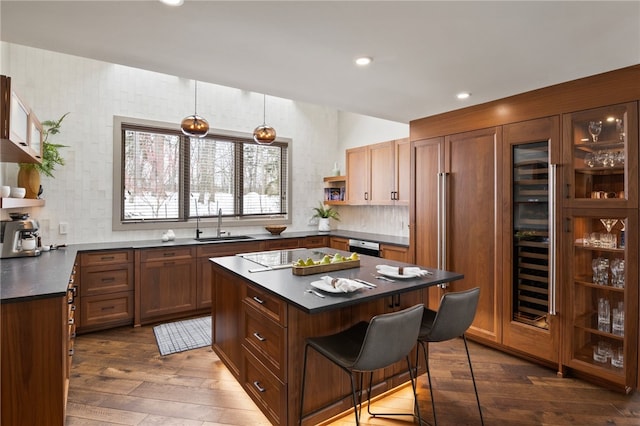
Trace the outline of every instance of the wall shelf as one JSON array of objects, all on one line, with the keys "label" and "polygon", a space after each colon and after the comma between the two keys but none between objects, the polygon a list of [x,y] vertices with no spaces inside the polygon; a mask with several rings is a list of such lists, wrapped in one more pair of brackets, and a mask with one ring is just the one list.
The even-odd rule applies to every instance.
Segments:
[{"label": "wall shelf", "polygon": [[9,198],[0,198],[0,208],[11,208],[34,207],[41,207],[45,205],[45,200],[41,199],[31,199]]}]

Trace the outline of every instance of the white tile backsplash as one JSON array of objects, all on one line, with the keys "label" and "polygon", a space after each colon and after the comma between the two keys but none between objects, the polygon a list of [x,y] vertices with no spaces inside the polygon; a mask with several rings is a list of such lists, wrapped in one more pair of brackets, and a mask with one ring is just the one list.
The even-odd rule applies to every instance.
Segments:
[{"label": "white tile backsplash", "polygon": [[[1,73],[12,77],[13,86],[33,109],[41,121],[58,118],[66,112],[71,112],[63,123],[60,134],[53,137],[51,141],[68,145],[62,152],[67,164],[55,170],[55,179],[42,177],[46,207],[30,209],[31,216],[40,219],[44,243],[75,243],[159,238],[163,231],[171,227],[179,238],[194,235],[195,223],[187,229],[175,225],[152,231],[112,231],[112,207],[113,116],[118,115],[179,124],[182,118],[194,112],[194,86],[192,80],[8,43],[0,41]],[[323,198],[323,177],[330,175],[335,161],[344,169],[344,149],[340,143],[338,119],[340,114],[336,109],[267,96],[267,122],[275,128],[279,135],[292,139],[293,213],[289,230],[315,229],[309,222],[313,207]],[[251,133],[254,127],[262,123],[263,99],[262,94],[201,82],[198,86],[198,114],[206,118],[213,128]],[[343,220],[336,224],[338,228],[407,236],[408,209],[399,207],[359,207],[339,206]],[[16,186],[17,164],[0,163],[0,182]],[[224,226],[235,234],[265,232],[261,227],[231,228]],[[63,221],[70,225],[67,235],[58,235],[58,224]],[[378,119],[366,117],[367,126],[375,126]],[[7,210],[1,210],[1,218],[6,220]],[[381,126],[388,127],[388,122],[379,120]],[[362,145],[378,141],[363,140]],[[350,123],[356,119],[350,114]]]}]

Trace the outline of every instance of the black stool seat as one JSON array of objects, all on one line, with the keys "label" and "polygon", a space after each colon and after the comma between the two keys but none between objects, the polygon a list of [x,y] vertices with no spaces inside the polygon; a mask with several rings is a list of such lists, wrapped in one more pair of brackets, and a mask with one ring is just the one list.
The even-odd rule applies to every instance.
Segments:
[{"label": "black stool seat", "polygon": [[[362,373],[366,372],[370,373],[367,397],[369,414],[374,415],[410,415],[414,417],[414,413],[370,413],[370,399],[373,371],[387,367],[404,358],[406,359],[415,398],[416,398],[416,388],[415,377],[408,355],[416,343],[424,309],[422,303],[397,312],[378,315],[372,318],[370,322],[360,322],[343,331],[332,335],[308,338],[305,346],[300,407],[300,425],[302,421],[308,349],[312,348],[329,360],[341,368],[350,375],[352,395],[356,422],[359,426],[359,414],[358,405],[361,405],[362,393],[362,374],[360,377],[359,398],[356,398],[356,389],[354,379],[354,372]],[[417,399],[414,399],[418,420],[421,420],[418,408]]]}]

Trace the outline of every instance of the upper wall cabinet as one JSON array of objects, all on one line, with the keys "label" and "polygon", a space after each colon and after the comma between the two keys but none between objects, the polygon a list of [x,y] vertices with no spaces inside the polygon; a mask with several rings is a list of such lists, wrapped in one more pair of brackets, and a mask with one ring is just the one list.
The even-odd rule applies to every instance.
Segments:
[{"label": "upper wall cabinet", "polygon": [[42,148],[43,130],[40,122],[28,106],[11,87],[11,78],[6,76],[0,76],[0,100],[1,104],[0,129],[0,151],[2,162],[40,163],[42,158]]},{"label": "upper wall cabinet", "polygon": [[636,166],[638,159],[638,115],[637,102],[616,105],[582,111],[564,115],[564,143],[563,147],[565,162],[568,166],[565,171],[565,196],[569,207],[577,207],[638,208],[638,170]]},{"label": "upper wall cabinet", "polygon": [[354,205],[409,205],[410,149],[408,137],[407,139],[395,140],[346,150],[347,180],[347,204]]}]

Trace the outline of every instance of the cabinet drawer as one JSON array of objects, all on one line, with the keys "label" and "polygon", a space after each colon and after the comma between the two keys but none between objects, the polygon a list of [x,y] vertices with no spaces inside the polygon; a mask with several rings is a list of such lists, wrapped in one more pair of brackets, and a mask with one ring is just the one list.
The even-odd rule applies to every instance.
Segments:
[{"label": "cabinet drawer", "polygon": [[82,305],[81,312],[81,323],[83,328],[101,325],[127,324],[132,322],[133,318],[133,304],[134,300],[132,291],[101,295],[82,297],[81,300]]},{"label": "cabinet drawer", "polygon": [[260,251],[264,251],[264,243],[256,241],[254,242],[239,242],[231,243],[227,242],[219,244],[214,243],[210,244],[197,245],[197,257],[217,257],[233,255],[240,253],[244,253]]},{"label": "cabinet drawer", "polygon": [[140,262],[159,261],[169,259],[181,259],[192,258],[195,254],[195,247],[182,247],[174,246],[176,247],[171,247],[155,249],[147,249],[141,250],[140,257]]},{"label": "cabinet drawer", "polygon": [[286,350],[287,346],[286,329],[269,319],[255,309],[245,299],[244,306],[244,310],[243,335],[245,347],[265,365],[275,375],[283,382],[287,382],[286,373]]},{"label": "cabinet drawer", "polygon": [[278,298],[258,289],[255,287],[249,285],[245,286],[246,293],[244,299],[248,304],[256,309],[264,315],[283,326],[286,326],[286,304]]},{"label": "cabinet drawer", "polygon": [[275,240],[271,240],[266,242],[267,249],[269,250],[292,249],[301,247],[300,240],[299,238],[287,238],[289,239]]},{"label": "cabinet drawer", "polygon": [[112,293],[133,290],[134,283],[133,276],[133,266],[130,262],[129,264],[121,265],[117,268],[112,265],[98,266],[91,266],[83,267],[81,271],[81,296],[87,296]]},{"label": "cabinet drawer", "polygon": [[132,250],[115,250],[113,251],[106,251],[86,252],[81,254],[81,266],[103,265],[133,262]]},{"label": "cabinet drawer", "polygon": [[247,350],[243,348],[242,355],[241,382],[245,390],[274,425],[286,424],[287,406],[287,396],[286,385],[280,382],[274,375],[270,373],[266,367]]},{"label": "cabinet drawer", "polygon": [[310,248],[325,247],[329,245],[329,238],[325,236],[316,236],[312,237],[306,237],[304,240],[304,245],[306,248]]}]

